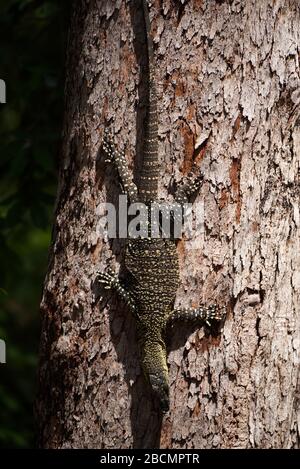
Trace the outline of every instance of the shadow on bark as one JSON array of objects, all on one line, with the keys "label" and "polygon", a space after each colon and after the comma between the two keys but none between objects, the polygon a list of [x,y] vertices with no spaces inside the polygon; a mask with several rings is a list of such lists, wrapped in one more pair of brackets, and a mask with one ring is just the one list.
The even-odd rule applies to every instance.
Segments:
[{"label": "shadow on bark", "polygon": [[[124,377],[127,385],[129,398],[131,405],[130,413],[133,448],[158,448],[160,439],[161,427],[161,415],[157,404],[153,399],[150,389],[141,371],[139,360],[139,353],[135,329],[136,329],[135,321],[124,303],[115,296],[115,294],[108,292],[104,297],[99,306],[102,311],[108,303],[109,307],[109,317],[111,340],[114,346],[117,356],[118,361],[123,364],[124,372]],[[111,247],[112,251],[118,262],[121,265],[120,274],[121,279],[124,271],[123,260],[120,255],[119,245],[114,240]],[[104,293],[102,288],[95,282],[93,289],[97,296]],[[125,333],[126,343],[122,339],[122,333]]]}]

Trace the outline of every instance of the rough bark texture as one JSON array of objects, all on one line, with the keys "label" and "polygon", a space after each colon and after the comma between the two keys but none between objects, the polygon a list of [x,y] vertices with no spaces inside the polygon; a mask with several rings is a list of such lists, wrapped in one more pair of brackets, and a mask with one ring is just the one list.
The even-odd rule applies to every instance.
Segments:
[{"label": "rough bark texture", "polygon": [[160,121],[160,153],[163,163],[159,194],[165,197],[171,174],[177,180],[189,170],[195,153],[205,175],[205,181],[199,195],[204,200],[205,234],[202,249],[187,252],[184,241],[179,244],[182,283],[175,304],[185,306],[214,301],[228,304],[228,318],[220,337],[214,338],[203,331],[177,331],[169,344],[169,372],[171,387],[171,410],[164,419],[160,418],[139,368],[133,319],[113,295],[100,300],[98,288],[94,282],[97,269],[122,264],[122,241],[105,241],[97,235],[100,202],[117,200],[119,189],[114,171],[105,167],[99,154],[104,128],[108,122],[121,149],[125,149],[130,163],[140,154],[146,90],[143,82],[146,48],[140,1],[85,1],[74,3],[67,67],[66,108],[60,181],[52,248],[42,303],[42,322],[40,386],[37,408],[41,446],[59,448],[79,447],[100,448],[160,447],[165,448],[299,448],[300,261],[299,225],[300,83],[299,54],[300,17],[298,0],[154,0],[151,15],[155,41]]}]

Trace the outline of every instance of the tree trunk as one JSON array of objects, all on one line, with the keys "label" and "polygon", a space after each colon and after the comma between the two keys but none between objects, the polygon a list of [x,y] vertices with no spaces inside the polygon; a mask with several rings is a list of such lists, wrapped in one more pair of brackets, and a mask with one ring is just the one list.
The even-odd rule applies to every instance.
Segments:
[{"label": "tree trunk", "polygon": [[112,128],[119,149],[125,149],[128,160],[137,174],[140,163],[135,156],[141,154],[146,90],[145,80],[146,48],[141,1],[99,0],[75,2],[68,48],[65,119],[59,189],[49,266],[42,301],[42,328],[39,377],[40,385],[37,406],[40,446],[55,448],[299,448],[300,261],[299,224],[300,71],[299,67],[300,17],[298,2],[294,0],[172,0],[152,0],[151,17],[155,45],[156,77],[158,81],[160,154],[163,164],[159,192],[165,198],[172,173],[176,180],[189,171],[194,157],[203,170],[204,182],[196,201],[204,202],[204,241],[200,249],[189,252],[184,241],[179,242],[181,283],[175,305],[187,306],[215,302],[228,305],[227,320],[219,336],[214,337],[204,330],[176,331],[169,340],[168,353],[171,407],[169,413],[161,419],[140,370],[134,323],[126,307],[113,295],[99,297],[100,290],[95,281],[96,271],[122,264],[124,243],[120,240],[104,240],[99,234],[100,204],[106,201],[117,203],[119,192],[115,171],[105,165],[99,152],[105,126]]}]

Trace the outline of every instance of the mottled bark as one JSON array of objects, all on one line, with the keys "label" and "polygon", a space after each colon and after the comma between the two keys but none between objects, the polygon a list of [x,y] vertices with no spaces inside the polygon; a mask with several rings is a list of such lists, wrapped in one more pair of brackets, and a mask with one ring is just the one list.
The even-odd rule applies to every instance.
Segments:
[{"label": "mottled bark", "polygon": [[134,447],[191,448],[299,448],[300,261],[299,224],[300,71],[299,67],[300,27],[299,6],[297,0],[173,0],[154,0],[151,14],[154,35],[160,121],[159,148],[163,166],[159,190],[162,197],[166,195],[171,175],[177,180],[188,171],[194,157],[206,176],[198,198],[204,200],[204,240],[200,249],[188,252],[184,241],[179,243],[182,282],[175,305],[187,306],[213,302],[228,304],[228,316],[223,332],[216,338],[201,329],[195,332],[179,330],[169,340],[169,372],[171,387],[171,411],[161,420],[139,368],[134,323],[126,309],[113,295],[99,298],[99,290],[94,281],[97,269],[105,269],[105,265],[123,265],[122,241],[105,242],[97,233],[100,202],[117,200],[119,189],[114,171],[105,167],[99,154],[104,128],[107,123],[113,129],[120,148],[125,150],[132,167],[140,168],[141,141],[146,91],[143,81],[146,49],[140,1],[75,1],[68,53],[66,93],[66,109],[59,190],[49,268],[42,301],[42,328],[39,396],[37,406],[40,445],[46,447],[130,448]]}]

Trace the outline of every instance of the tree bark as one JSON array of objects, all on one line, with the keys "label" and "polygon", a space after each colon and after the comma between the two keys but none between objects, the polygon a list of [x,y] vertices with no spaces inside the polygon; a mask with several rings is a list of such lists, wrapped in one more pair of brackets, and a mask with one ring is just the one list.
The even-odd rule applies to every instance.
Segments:
[{"label": "tree bark", "polygon": [[152,2],[151,16],[155,47],[159,103],[160,156],[163,162],[159,193],[165,198],[171,176],[178,179],[189,171],[194,157],[206,176],[197,200],[204,202],[204,241],[200,249],[189,252],[184,241],[178,243],[182,279],[175,305],[187,306],[215,302],[228,305],[227,320],[219,337],[213,337],[203,329],[196,331],[177,330],[169,341],[168,354],[171,408],[165,418],[160,417],[140,370],[134,323],[126,307],[113,295],[101,297],[95,279],[97,269],[104,270],[107,265],[123,265],[123,241],[102,239],[98,234],[99,206],[104,201],[117,202],[119,193],[115,172],[102,163],[100,150],[105,125],[113,128],[116,141],[138,173],[145,112],[145,82],[146,48],[141,1],[75,1],[68,49],[65,116],[59,189],[49,266],[41,304],[42,326],[37,410],[40,446],[55,448],[299,448],[300,260],[299,226],[300,82],[299,56],[300,12],[296,0],[156,0]]}]

